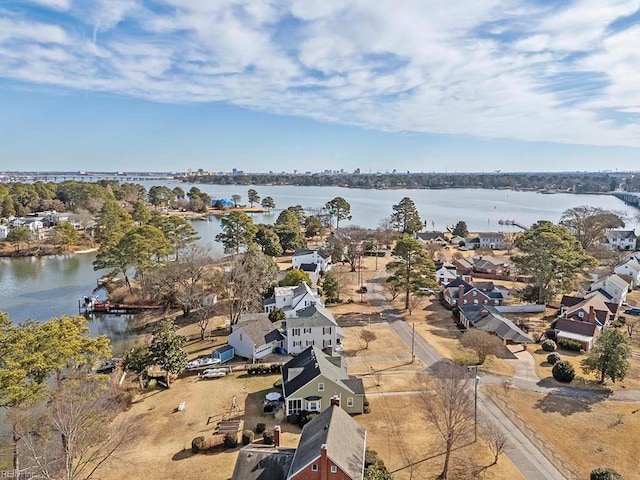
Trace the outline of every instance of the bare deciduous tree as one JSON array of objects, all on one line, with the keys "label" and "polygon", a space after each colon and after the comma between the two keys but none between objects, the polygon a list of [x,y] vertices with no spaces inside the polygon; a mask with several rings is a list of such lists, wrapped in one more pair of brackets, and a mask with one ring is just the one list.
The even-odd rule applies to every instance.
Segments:
[{"label": "bare deciduous tree", "polygon": [[501,340],[496,336],[483,331],[471,328],[464,333],[460,339],[461,344],[465,347],[473,351],[477,354],[479,363],[483,364],[488,355],[497,355],[504,347]]},{"label": "bare deciduous tree", "polygon": [[365,343],[365,349],[368,349],[369,343],[369,342],[374,341],[378,338],[377,337],[376,335],[373,331],[364,329],[360,333],[360,337]]},{"label": "bare deciduous tree", "polygon": [[14,421],[18,429],[25,453],[31,466],[28,470],[36,476],[48,480],[87,480],[95,477],[96,472],[113,456],[126,440],[131,438],[135,429],[133,423],[113,427],[112,423],[117,414],[126,409],[126,403],[121,393],[110,387],[98,376],[78,376],[64,380],[54,391],[51,397],[21,408],[12,413]]},{"label": "bare deciduous tree", "polygon": [[485,438],[488,446],[493,456],[493,462],[490,466],[497,464],[501,454],[503,454],[509,445],[506,435],[502,429],[493,423],[489,423],[485,430]]},{"label": "bare deciduous tree", "polygon": [[635,329],[640,323],[640,318],[632,318],[628,317],[627,316],[625,325],[629,337],[633,339],[633,334]]},{"label": "bare deciduous tree", "polygon": [[425,408],[425,414],[428,421],[433,424],[443,441],[445,450],[443,470],[439,478],[444,480],[448,479],[451,454],[454,448],[470,438],[473,432],[474,418],[473,412],[474,402],[472,392],[473,379],[465,368],[452,363],[448,363],[440,368],[431,385],[426,375],[419,376],[418,381],[420,396]]},{"label": "bare deciduous tree", "polygon": [[409,297],[409,305],[408,312],[410,317],[415,310],[422,306],[426,301],[426,295],[420,292],[412,292]]},{"label": "bare deciduous tree", "polygon": [[401,286],[396,282],[391,281],[387,281],[382,284],[385,291],[387,295],[388,300],[392,302],[396,300],[402,292]]}]

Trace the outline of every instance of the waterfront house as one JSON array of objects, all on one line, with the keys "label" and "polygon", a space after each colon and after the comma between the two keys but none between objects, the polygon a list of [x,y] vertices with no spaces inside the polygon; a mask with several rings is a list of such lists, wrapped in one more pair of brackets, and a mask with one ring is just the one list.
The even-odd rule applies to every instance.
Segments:
[{"label": "waterfront house", "polygon": [[240,315],[238,322],[232,326],[232,331],[228,337],[228,342],[234,349],[236,355],[255,361],[272,353],[278,348],[284,346],[284,336],[282,330],[283,326],[281,321],[273,322],[270,321],[267,313],[249,313]]},{"label": "waterfront house", "polygon": [[586,293],[583,297],[566,295],[562,297],[560,315],[556,322],[555,331],[557,339],[566,339],[580,342],[585,350],[590,350],[603,329],[616,319],[619,311],[619,303],[613,302],[611,297],[604,289]]},{"label": "waterfront house", "polygon": [[449,240],[450,245],[451,244],[459,247],[462,244],[466,244],[466,239],[463,237],[456,235]]},{"label": "waterfront house", "polygon": [[496,277],[506,275],[509,273],[509,263],[504,259],[497,257],[486,255],[473,257],[472,262],[473,262],[472,269],[474,273],[489,275],[495,278]]},{"label": "waterfront house", "polygon": [[499,232],[482,232],[478,234],[479,248],[491,249],[495,249],[502,250],[507,248],[507,243],[504,234]]},{"label": "waterfront house", "polygon": [[0,240],[5,239],[7,238],[9,230],[8,226],[4,225],[0,225]]},{"label": "waterfront house", "polygon": [[415,234],[416,238],[424,244],[433,245],[433,244],[442,246],[446,246],[448,243],[444,233],[442,232],[433,231],[431,232],[419,232]]},{"label": "waterfront house", "polygon": [[250,444],[240,450],[231,480],[362,480],[364,476],[364,468],[366,445],[366,431],[337,404],[332,404],[329,408],[306,424],[303,428],[297,448],[283,448],[280,441],[281,429],[277,424],[274,428],[274,445]]},{"label": "waterfront house", "polygon": [[436,265],[435,280],[441,285],[448,285],[452,281],[458,278],[460,278],[467,282],[471,282],[473,279],[471,269],[460,269],[450,262],[443,262]]},{"label": "waterfront house", "polygon": [[634,251],[636,248],[637,237],[634,230],[612,230],[607,233],[604,241],[604,245],[611,249]]},{"label": "waterfront house", "polygon": [[263,301],[263,308],[265,313],[269,313],[277,309],[281,309],[285,314],[286,318],[291,318],[296,317],[298,311],[310,306],[318,304],[324,306],[323,302],[317,291],[313,290],[304,282],[298,286],[275,287],[273,296]]},{"label": "waterfront house", "polygon": [[364,413],[364,386],[361,379],[347,375],[346,360],[340,356],[333,356],[326,354],[316,346],[311,346],[282,366],[282,383],[286,415],[298,414],[302,411],[321,412],[330,407],[332,399],[339,400],[340,407],[350,414]]},{"label": "waterfront house", "polygon": [[291,354],[296,354],[300,353],[312,345],[324,349],[331,347],[334,348],[341,343],[342,333],[337,324],[331,312],[319,304],[313,304],[297,311],[295,317],[287,318],[285,322],[284,332],[286,337],[285,342],[287,352]]},{"label": "waterfront house", "polygon": [[292,264],[294,268],[301,269],[302,264],[316,264],[318,268],[313,271],[322,272],[330,271],[332,265],[330,253],[323,249],[318,248],[314,249],[296,249],[292,257]]}]

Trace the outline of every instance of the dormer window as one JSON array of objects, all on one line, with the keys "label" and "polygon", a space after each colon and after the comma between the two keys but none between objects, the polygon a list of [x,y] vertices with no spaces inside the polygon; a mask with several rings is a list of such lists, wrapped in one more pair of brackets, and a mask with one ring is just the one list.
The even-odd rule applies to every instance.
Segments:
[{"label": "dormer window", "polygon": [[579,310],[578,315],[580,318],[584,318],[584,311],[580,311]]}]

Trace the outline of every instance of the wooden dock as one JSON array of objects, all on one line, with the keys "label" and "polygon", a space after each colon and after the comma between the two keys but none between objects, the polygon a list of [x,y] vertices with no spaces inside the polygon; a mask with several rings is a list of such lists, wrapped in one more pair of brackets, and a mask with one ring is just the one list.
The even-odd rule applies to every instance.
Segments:
[{"label": "wooden dock", "polygon": [[79,313],[87,315],[94,314],[131,314],[149,311],[154,311],[163,309],[163,307],[158,305],[140,305],[134,304],[112,303],[108,301],[101,301],[94,299],[87,301],[86,298],[78,300]]}]

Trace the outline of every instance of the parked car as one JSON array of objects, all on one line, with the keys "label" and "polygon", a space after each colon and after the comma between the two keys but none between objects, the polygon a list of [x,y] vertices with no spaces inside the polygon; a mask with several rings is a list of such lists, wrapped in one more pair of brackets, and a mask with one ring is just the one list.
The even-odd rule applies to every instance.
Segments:
[{"label": "parked car", "polygon": [[625,313],[631,315],[640,316],[640,308],[636,307],[632,307],[632,308],[627,309],[626,308]]},{"label": "parked car", "polygon": [[424,287],[419,287],[418,289],[421,293],[429,295],[430,294],[435,294],[434,290],[430,288]]},{"label": "parked car", "polygon": [[363,294],[368,292],[368,290],[367,286],[363,285],[355,292],[358,293]]}]

